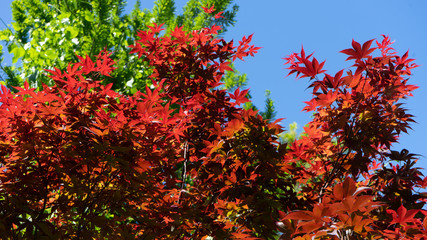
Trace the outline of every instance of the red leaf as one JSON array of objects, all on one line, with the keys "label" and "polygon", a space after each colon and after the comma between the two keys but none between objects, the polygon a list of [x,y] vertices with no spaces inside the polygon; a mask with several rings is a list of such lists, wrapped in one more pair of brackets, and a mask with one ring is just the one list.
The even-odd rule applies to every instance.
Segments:
[{"label": "red leaf", "polygon": [[223,11],[220,11],[222,12],[217,12],[219,13],[215,14],[214,18],[217,19],[221,18],[225,18],[226,17],[222,16]]},{"label": "red leaf", "polygon": [[237,88],[234,92],[234,94],[230,94],[231,99],[234,99],[236,105],[240,105],[241,104],[249,101],[249,99],[245,96],[248,94],[249,90],[250,89],[248,89],[241,91],[240,92],[240,88]]},{"label": "red leaf", "polygon": [[374,48],[370,48],[371,45],[374,39],[368,41],[363,44],[363,47],[357,42],[353,39],[352,42],[353,49],[347,49],[340,51],[340,52],[350,56],[345,60],[357,59],[355,60],[360,60],[364,58],[367,58],[369,54],[370,54],[376,49]]},{"label": "red leaf", "polygon": [[214,7],[214,3],[209,9],[208,6],[204,7],[202,7],[202,8],[204,12],[209,14],[214,12],[215,11]]},{"label": "red leaf", "polygon": [[410,222],[414,222],[414,218],[413,217],[421,210],[417,209],[413,209],[408,211],[407,210],[402,204],[397,211],[397,212],[393,210],[389,209],[385,210],[387,211],[387,213],[392,215],[393,219],[389,224],[389,225],[396,224],[404,224]]}]

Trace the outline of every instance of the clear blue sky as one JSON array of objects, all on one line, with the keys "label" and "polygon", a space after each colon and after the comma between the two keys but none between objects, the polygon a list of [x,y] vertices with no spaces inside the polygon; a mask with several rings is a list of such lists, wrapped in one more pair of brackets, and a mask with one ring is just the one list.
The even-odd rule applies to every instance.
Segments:
[{"label": "clear blue sky", "polygon": [[[286,118],[283,122],[283,127],[293,122],[297,122],[300,128],[310,120],[310,113],[301,112],[305,101],[310,100],[310,92],[306,89],[308,82],[303,79],[297,81],[292,77],[285,78],[287,72],[284,68],[282,58],[293,52],[298,52],[303,44],[306,52],[314,52],[317,59],[326,61],[325,67],[331,75],[343,68],[349,67],[349,63],[344,62],[346,57],[338,51],[350,47],[353,37],[356,41],[363,42],[375,38],[381,39],[381,34],[389,35],[391,39],[395,41],[394,47],[401,55],[409,48],[409,56],[416,59],[416,63],[422,66],[413,71],[414,75],[411,79],[411,83],[421,87],[414,92],[414,97],[408,98],[406,107],[411,114],[415,115],[416,124],[412,125],[413,130],[407,135],[402,136],[399,145],[395,145],[395,151],[406,147],[409,151],[425,156],[420,158],[419,166],[427,168],[427,57],[427,1],[423,0],[402,1],[398,0],[361,0],[355,1],[343,0],[319,1],[315,0],[307,1],[295,1],[269,0],[262,3],[258,0],[241,0],[236,2],[240,7],[236,25],[230,28],[225,36],[227,40],[240,40],[242,36],[254,33],[253,42],[256,46],[263,47],[255,57],[247,58],[245,62],[238,62],[236,65],[239,71],[248,75],[249,79],[249,85],[256,106],[263,108],[265,90],[269,88],[277,110],[279,118]],[[9,6],[12,0],[0,0],[0,15],[8,25],[11,21],[11,10]],[[142,7],[151,9],[153,5],[153,0],[142,0]],[[186,1],[182,0],[176,0],[178,13]],[[132,8],[136,0],[128,0],[128,11]],[[6,57],[6,61],[10,62],[11,57]]]}]

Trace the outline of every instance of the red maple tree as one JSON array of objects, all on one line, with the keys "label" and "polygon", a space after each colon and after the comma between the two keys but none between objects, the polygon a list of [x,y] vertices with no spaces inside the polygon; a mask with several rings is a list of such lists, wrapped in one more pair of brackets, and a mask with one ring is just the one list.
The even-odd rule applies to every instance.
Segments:
[{"label": "red maple tree", "polygon": [[[305,134],[291,145],[285,159],[293,164],[293,177],[300,187],[299,198],[310,204],[292,210],[288,214],[282,213],[282,221],[277,223],[286,231],[282,238],[292,237],[299,239],[423,239],[427,234],[427,220],[423,209],[427,195],[414,190],[426,187],[426,179],[422,179],[422,174],[415,165],[415,154],[411,154],[405,149],[399,152],[392,150],[392,144],[396,142],[402,131],[406,133],[413,118],[402,106],[401,100],[409,96],[416,86],[408,84],[412,69],[418,66],[408,59],[408,53],[398,56],[392,47],[388,36],[383,35],[384,40],[380,43],[376,41],[378,47],[371,47],[373,40],[369,40],[362,45],[353,40],[351,48],[340,51],[348,56],[347,60],[354,60],[353,67],[344,74],[344,69],[332,76],[324,72],[323,67],[311,54],[307,56],[302,48],[300,54],[292,54],[286,58],[291,74],[295,73],[299,77],[306,77],[310,78],[313,97],[303,110],[314,112],[314,119],[304,128]],[[377,48],[382,55],[377,57],[372,55]],[[319,73],[325,73],[322,78]]]},{"label": "red maple tree", "polygon": [[283,131],[277,120],[271,123],[251,109],[245,110],[239,106],[247,101],[247,90],[236,89],[233,94],[219,88],[224,73],[232,62],[257,52],[258,48],[250,45],[251,36],[243,38],[237,46],[218,37],[219,25],[198,31],[186,32],[179,28],[167,35],[162,34],[162,26],[154,25],[147,31],[140,32],[131,52],[144,59],[153,71],[151,78],[153,86],[129,96],[112,91],[111,84],[104,86],[98,79],[114,70],[114,62],[107,51],[103,51],[93,60],[88,56],[79,58],[80,62],[71,65],[65,70],[48,70],[55,84],[37,92],[26,83],[15,95],[3,86],[0,95],[0,231],[5,238],[18,239],[42,238],[59,239],[208,239],[290,239],[425,239],[427,222],[422,209],[426,196],[413,191],[427,185],[415,163],[414,155],[405,150],[398,152],[390,149],[401,132],[406,132],[412,119],[399,101],[412,93],[416,86],[406,84],[414,65],[407,53],[401,57],[393,54],[387,37],[378,45],[382,56],[373,57],[372,39],[362,45],[353,41],[353,48],[344,50],[350,60],[354,60],[353,70],[339,72],[333,76],[326,74],[322,63],[303,51],[287,58],[291,73],[310,78],[313,95],[305,110],[314,112],[314,119],[304,128],[305,134],[289,144],[279,142],[278,135]]}]

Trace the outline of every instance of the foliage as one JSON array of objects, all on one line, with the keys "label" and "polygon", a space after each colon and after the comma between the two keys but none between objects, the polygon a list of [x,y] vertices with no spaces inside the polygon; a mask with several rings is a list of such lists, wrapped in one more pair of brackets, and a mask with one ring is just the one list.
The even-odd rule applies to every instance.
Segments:
[{"label": "foliage", "polygon": [[[258,49],[248,45],[250,38],[244,38],[238,47],[216,38],[219,27],[188,33],[178,28],[168,36],[157,36],[161,29],[156,24],[147,31],[138,33],[140,38],[132,48],[154,71],[152,78],[156,85],[154,91],[147,87],[146,93],[137,92],[127,97],[111,90],[112,85],[102,86],[96,77],[108,76],[113,69],[109,53],[101,52],[95,62],[88,57],[79,57],[80,62],[69,66],[65,72],[58,69],[49,70],[56,84],[52,87],[44,86],[42,91],[37,92],[27,84],[15,95],[3,86],[1,97],[1,127],[3,131],[1,137],[2,164],[1,181],[1,230],[8,236],[16,238],[42,237],[61,238],[111,238],[115,237],[164,238],[201,238],[209,235],[217,238],[242,237],[249,234],[249,229],[257,229],[258,232],[273,235],[265,225],[257,224],[268,219],[270,228],[274,225],[270,212],[264,212],[265,207],[279,205],[281,201],[273,192],[275,188],[274,180],[284,176],[279,167],[280,162],[272,136],[279,131],[277,124],[269,124],[251,110],[243,110],[237,106],[247,101],[245,91],[235,90],[232,95],[216,88],[231,60],[253,54]],[[252,146],[253,138],[259,139],[260,145]],[[261,153],[265,151],[274,154],[268,157]],[[233,141],[238,134],[238,141]]]},{"label": "foliage", "polygon": [[[415,189],[425,189],[427,178],[422,179],[422,173],[415,166],[415,154],[411,154],[405,149],[399,152],[391,149],[393,143],[397,142],[400,132],[406,133],[413,116],[407,113],[400,100],[412,95],[411,92],[418,87],[407,83],[412,69],[417,67],[408,56],[407,52],[402,56],[396,55],[388,37],[383,35],[384,39],[380,42],[376,41],[377,47],[371,47],[373,40],[369,40],[362,45],[353,40],[351,48],[340,51],[348,56],[347,60],[353,60],[352,70],[340,71],[333,76],[326,74],[323,68],[324,62],[320,63],[311,55],[306,55],[304,49],[285,58],[291,74],[295,73],[298,78],[310,78],[313,97],[303,110],[314,112],[314,118],[304,129],[304,134],[292,144],[285,160],[291,164],[294,181],[298,182],[301,190],[297,197],[302,201],[309,204],[297,209],[289,209],[288,214],[282,213],[282,222],[278,223],[284,231],[283,239],[292,236],[296,239],[424,239],[427,234],[427,219],[423,207],[427,197],[426,193],[416,193]],[[376,49],[380,50],[381,56],[372,56]],[[324,72],[324,77],[318,76]]]},{"label": "foliage", "polygon": [[[185,30],[196,30],[215,24],[226,26],[232,25],[238,8],[235,4],[227,11],[233,0],[190,0],[184,7],[182,14],[175,14],[175,0],[157,0],[152,10],[145,9],[141,11],[141,5],[139,0],[130,14],[124,14],[125,0],[69,0],[65,1],[47,0],[14,0],[12,4],[13,21],[11,27],[0,31],[0,38],[7,46],[9,53],[13,54],[13,65],[9,66],[1,64],[3,82],[12,90],[11,86],[22,86],[24,81],[28,79],[31,87],[41,90],[42,83],[50,85],[54,83],[42,72],[48,66],[56,67],[63,70],[67,67],[67,63],[77,61],[76,55],[87,55],[92,57],[105,48],[112,52],[114,58],[119,59],[117,69],[112,73],[112,77],[105,76],[104,84],[114,83],[113,88],[127,94],[134,93],[138,90],[144,90],[146,85],[152,85],[148,77],[151,73],[149,67],[133,55],[129,54],[130,50],[128,46],[134,42],[138,30],[143,30],[153,23],[166,23],[167,32],[172,31],[177,26],[185,26]],[[215,12],[208,13],[202,10],[202,6],[215,6]],[[223,12],[223,18],[214,18],[218,12]]]},{"label": "foliage", "polygon": [[[127,95],[113,90],[113,84],[104,85],[100,82],[124,66],[111,60],[114,53],[102,50],[94,61],[88,56],[78,56],[78,62],[67,66],[65,71],[56,68],[48,71],[54,84],[37,91],[27,82],[14,93],[3,86],[0,95],[0,230],[5,237],[16,239],[42,238],[65,239],[112,238],[131,239],[325,239],[425,239],[427,220],[423,208],[427,195],[415,192],[415,188],[426,188],[427,181],[415,166],[415,155],[405,150],[395,151],[390,148],[408,128],[413,117],[404,109],[400,100],[410,95],[416,87],[407,83],[414,65],[407,53],[400,57],[393,52],[387,37],[377,44],[382,56],[373,57],[372,39],[362,45],[353,41],[353,48],[342,51],[354,61],[353,70],[339,72],[333,76],[326,74],[321,63],[303,50],[286,58],[289,64],[290,74],[310,78],[313,95],[304,110],[314,112],[314,117],[298,139],[281,143],[279,136],[283,132],[278,120],[270,122],[251,108],[241,108],[248,100],[247,91],[237,88],[231,93],[221,88],[222,79],[234,61],[255,54],[259,48],[250,45],[251,37],[243,37],[237,46],[218,37],[221,28],[216,25],[199,30],[186,30],[183,26],[163,35],[161,25],[154,23],[139,34],[130,51],[139,57],[141,64],[153,70],[150,77],[153,87]],[[204,12],[215,11],[212,7],[206,6]]]},{"label": "foliage", "polygon": [[280,139],[282,142],[290,144],[295,141],[298,137],[297,130],[298,126],[296,122],[292,122],[294,123],[289,124],[289,129],[285,132],[284,132],[279,135]]},{"label": "foliage", "polygon": [[[234,24],[236,14],[238,10],[238,5],[231,6],[233,0],[192,0],[187,2],[183,9],[182,14],[175,14],[175,0],[156,0],[152,10],[145,9],[141,11],[141,4],[138,0],[132,12],[128,15],[124,13],[125,0],[88,0],[59,1],[45,0],[41,1],[25,0],[16,0],[12,3],[13,21],[11,28],[0,31],[0,38],[7,46],[9,53],[13,54],[13,63],[10,67],[2,63],[2,52],[0,47],[0,79],[10,90],[16,90],[10,86],[22,86],[25,79],[29,81],[30,85],[38,90],[42,88],[41,82],[51,86],[52,82],[42,71],[47,66],[54,66],[62,70],[66,69],[67,63],[77,61],[77,55],[87,55],[92,57],[97,53],[107,48],[113,54],[113,58],[121,60],[117,62],[117,70],[111,73],[112,77],[104,76],[103,84],[113,83],[113,89],[126,94],[132,94],[138,90],[145,91],[145,87],[153,85],[149,78],[152,72],[148,65],[134,55],[128,54],[131,50],[128,46],[135,41],[138,30],[146,29],[152,23],[165,23],[165,31],[161,34],[167,34],[177,26],[181,26],[188,31],[201,29],[215,24],[224,26],[220,33],[226,32],[226,27]],[[237,88],[246,86],[248,80],[245,74],[240,74],[231,63],[230,67],[235,71],[226,71],[223,77],[224,87],[232,92]],[[271,108],[267,108],[260,114],[270,114]],[[272,102],[271,98],[266,98],[266,106]],[[248,102],[246,107],[257,108]]]},{"label": "foliage", "polygon": [[270,96],[271,92],[270,90],[266,90],[265,93],[266,98],[265,103],[265,111],[260,113],[264,119],[271,120],[276,118],[277,112],[275,111],[274,102],[271,98]]}]

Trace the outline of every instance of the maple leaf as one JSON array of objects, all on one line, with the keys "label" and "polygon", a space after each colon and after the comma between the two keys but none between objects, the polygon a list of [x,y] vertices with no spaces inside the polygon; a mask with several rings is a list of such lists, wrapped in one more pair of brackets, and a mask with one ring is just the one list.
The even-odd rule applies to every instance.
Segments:
[{"label": "maple leaf", "polygon": [[318,106],[318,101],[316,99],[312,99],[309,101],[305,101],[306,105],[303,109],[302,111],[310,112],[311,111],[315,111],[316,109],[319,105]]},{"label": "maple leaf", "polygon": [[395,224],[402,224],[411,223],[415,221],[414,216],[421,210],[417,209],[413,209],[408,211],[402,204],[398,209],[397,212],[391,209],[387,209],[386,211],[387,213],[392,215],[393,219],[389,224],[389,226]]},{"label": "maple leaf", "polygon": [[209,14],[214,12],[215,11],[214,4],[212,4],[212,5],[209,9],[208,6],[204,7],[202,5],[201,9],[202,8],[204,12]]},{"label": "maple leaf", "polygon": [[343,77],[343,82],[351,88],[357,87],[360,83],[361,79],[361,74],[355,73],[353,76],[353,73],[351,71],[347,71],[347,76]]},{"label": "maple leaf", "polygon": [[338,92],[332,91],[334,90],[330,90],[325,94],[319,94],[317,97],[317,103],[322,106],[329,106],[337,100],[338,96]]},{"label": "maple leaf", "polygon": [[[289,67],[287,69],[291,70],[288,75],[288,76],[294,73],[296,73],[296,78],[310,77],[310,79],[313,79],[318,74],[325,72],[326,71],[322,69],[324,65],[325,61],[319,63],[317,59],[313,57],[313,59],[312,57],[313,54],[306,56],[305,52],[303,46],[299,55],[297,54],[293,54],[284,59],[288,61],[286,62],[293,64]],[[312,58],[312,59],[311,61],[310,58]],[[295,59],[296,57],[297,61]]]},{"label": "maple leaf", "polygon": [[[297,53],[293,53],[283,58],[283,59],[287,61],[283,64],[285,65],[289,65],[288,64],[292,65],[296,64],[296,58],[298,55]],[[289,74],[288,75],[289,77]]]},{"label": "maple leaf", "polygon": [[55,67],[54,66],[54,70],[44,69],[46,71],[54,75],[49,76],[55,80],[57,80],[58,78],[58,80],[63,78],[63,75],[61,70]]},{"label": "maple leaf", "polygon": [[161,32],[161,31],[165,30],[165,29],[161,27],[165,24],[164,23],[160,24],[160,25],[156,23],[152,23],[154,24],[151,26],[147,26],[152,32],[152,33],[156,34]]},{"label": "maple leaf", "polygon": [[[383,57],[388,56],[386,55],[391,55],[396,54],[395,49],[391,47],[390,47],[394,42],[395,41],[391,41],[388,35],[386,37],[383,33],[382,35],[383,39],[381,43],[379,43],[376,39],[376,43],[378,47],[381,51]],[[389,51],[395,51],[390,53],[389,52]]]},{"label": "maple leaf", "polygon": [[369,54],[370,54],[377,48],[370,48],[371,45],[374,39],[372,39],[364,43],[362,47],[360,44],[361,43],[356,42],[353,38],[352,43],[353,49],[351,49],[351,48],[340,51],[340,52],[350,56],[345,60],[357,59],[355,60],[360,60],[364,58],[367,58]]},{"label": "maple leaf", "polygon": [[238,239],[255,240],[259,240],[261,238],[252,237],[251,234],[246,233],[242,232],[235,232],[231,235],[235,238]]},{"label": "maple leaf", "polygon": [[214,16],[215,19],[224,18],[226,18],[221,14],[225,13],[222,11],[220,12],[219,12],[216,14]]},{"label": "maple leaf", "polygon": [[333,210],[323,204],[317,204],[313,206],[313,211],[296,211],[288,213],[286,217],[282,220],[290,219],[295,220],[300,220],[297,226],[298,230],[297,233],[310,233],[319,229],[323,227],[325,223],[328,223],[332,221],[329,216],[331,216]]},{"label": "maple leaf", "polygon": [[82,71],[85,74],[87,74],[93,71],[95,66],[94,62],[91,59],[87,54],[85,58],[77,55],[77,57],[80,61],[80,65],[83,66]]},{"label": "maple leaf", "polygon": [[32,97],[36,97],[34,93],[35,88],[31,88],[29,87],[29,83],[27,79],[24,83],[24,88],[18,87],[14,87],[16,90],[21,91],[16,94],[19,95],[25,96],[27,94],[31,95]]},{"label": "maple leaf", "polygon": [[[341,86],[343,81],[342,78],[343,70],[337,72],[335,76],[333,77],[327,74],[326,73],[325,78],[324,80],[329,88],[337,89]],[[313,92],[315,91],[314,89]]]},{"label": "maple leaf", "polygon": [[224,63],[220,63],[218,67],[218,68],[220,72],[229,71],[233,71],[233,70],[230,66],[230,62],[222,62]]},{"label": "maple leaf", "polygon": [[353,194],[356,190],[355,181],[350,178],[346,178],[344,182],[336,185],[333,190],[334,196],[337,200],[341,200],[349,196],[352,196]]},{"label": "maple leaf", "polygon": [[225,136],[231,136],[236,132],[243,128],[244,126],[244,124],[242,120],[240,119],[232,119],[228,124],[226,128],[223,131],[222,135]]},{"label": "maple leaf", "polygon": [[253,56],[253,55],[258,52],[256,51],[262,48],[258,47],[254,47],[252,44],[250,47],[249,43],[251,42],[253,35],[254,34],[252,34],[247,37],[245,35],[240,42],[239,40],[239,46],[238,46],[234,56],[233,55],[233,60],[234,62],[236,58],[238,58],[243,61],[243,57],[245,57],[249,55]]},{"label": "maple leaf", "polygon": [[248,89],[241,91],[240,92],[240,88],[237,88],[232,95],[230,92],[230,98],[235,100],[235,104],[238,105],[242,104],[243,103],[247,102],[250,100],[245,96],[248,94],[249,90],[250,89]]}]

